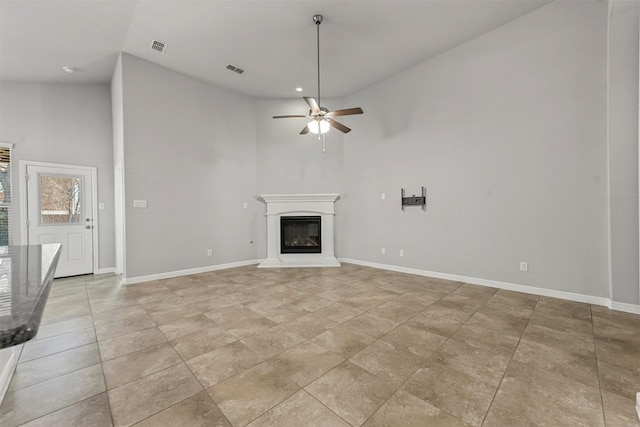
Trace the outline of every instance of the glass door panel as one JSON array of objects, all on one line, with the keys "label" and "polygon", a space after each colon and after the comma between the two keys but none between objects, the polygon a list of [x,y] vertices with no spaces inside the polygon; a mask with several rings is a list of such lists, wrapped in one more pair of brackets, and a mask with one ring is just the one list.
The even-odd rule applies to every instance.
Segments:
[{"label": "glass door panel", "polygon": [[83,222],[82,215],[82,207],[83,181],[81,176],[68,176],[40,175],[40,225],[71,224],[78,224]]}]

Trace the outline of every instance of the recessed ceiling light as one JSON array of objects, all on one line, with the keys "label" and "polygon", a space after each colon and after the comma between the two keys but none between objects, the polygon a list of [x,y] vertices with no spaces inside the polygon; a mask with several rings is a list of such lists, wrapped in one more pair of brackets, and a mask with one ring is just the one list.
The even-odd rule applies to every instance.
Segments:
[{"label": "recessed ceiling light", "polygon": [[74,73],[76,70],[77,69],[71,66],[64,66],[62,67],[63,71],[64,71],[68,73]]},{"label": "recessed ceiling light", "polygon": [[302,92],[303,90],[303,88],[301,87],[296,87],[295,91],[296,90],[298,92]]}]

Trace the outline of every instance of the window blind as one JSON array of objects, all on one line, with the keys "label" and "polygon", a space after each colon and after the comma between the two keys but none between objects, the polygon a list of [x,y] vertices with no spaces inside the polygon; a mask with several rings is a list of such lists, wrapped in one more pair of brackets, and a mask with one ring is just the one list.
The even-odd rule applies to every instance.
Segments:
[{"label": "window blind", "polygon": [[12,196],[11,192],[12,188],[11,181],[11,152],[13,144],[0,142],[0,318],[4,316],[11,316],[12,311],[11,264],[11,259],[9,255],[8,246],[11,240],[10,225]]},{"label": "window blind", "polygon": [[11,156],[12,144],[4,143],[0,142],[0,246],[8,246],[11,242],[10,226],[12,197],[11,168]]}]

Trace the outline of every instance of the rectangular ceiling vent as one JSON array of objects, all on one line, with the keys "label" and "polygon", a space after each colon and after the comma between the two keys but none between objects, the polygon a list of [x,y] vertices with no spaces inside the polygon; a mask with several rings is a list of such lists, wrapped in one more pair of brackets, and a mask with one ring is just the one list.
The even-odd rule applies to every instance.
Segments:
[{"label": "rectangular ceiling vent", "polygon": [[227,69],[236,73],[240,75],[240,74],[244,73],[244,70],[231,64],[227,64],[226,69]]},{"label": "rectangular ceiling vent", "polygon": [[166,43],[156,40],[152,40],[151,44],[150,46],[152,50],[159,52],[164,54],[166,50],[167,46]]}]

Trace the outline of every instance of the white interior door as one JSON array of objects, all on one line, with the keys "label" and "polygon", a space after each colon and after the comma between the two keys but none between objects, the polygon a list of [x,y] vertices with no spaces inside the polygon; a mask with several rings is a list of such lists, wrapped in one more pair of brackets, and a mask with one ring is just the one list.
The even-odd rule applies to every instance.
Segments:
[{"label": "white interior door", "polygon": [[55,277],[63,277],[93,273],[93,233],[94,221],[92,215],[92,172],[84,168],[27,165],[27,231],[29,244],[58,243],[63,245]]}]

